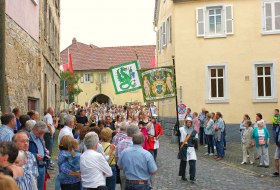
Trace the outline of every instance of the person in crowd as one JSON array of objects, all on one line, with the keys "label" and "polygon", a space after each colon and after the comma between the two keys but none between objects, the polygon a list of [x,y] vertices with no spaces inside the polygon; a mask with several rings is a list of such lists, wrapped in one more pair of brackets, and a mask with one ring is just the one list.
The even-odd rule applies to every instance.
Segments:
[{"label": "person in crowd", "polygon": [[185,119],[188,117],[192,118],[193,120],[193,115],[191,109],[192,108],[187,108]]},{"label": "person in crowd", "polygon": [[83,153],[85,150],[84,139],[85,135],[89,132],[89,128],[88,126],[84,126],[80,131],[80,134],[78,140],[79,145],[79,149],[80,153]]},{"label": "person in crowd", "polygon": [[[56,129],[58,125],[58,120],[55,116],[55,120],[53,119],[54,113],[54,109],[50,107],[47,109],[47,113],[44,117],[44,119],[43,119],[46,124],[48,128],[48,132],[46,133],[45,133],[44,137],[45,145],[48,150],[50,154],[50,156],[52,155],[52,151],[54,143],[54,134]],[[49,170],[53,170],[52,165],[53,167],[53,163],[50,158],[47,163],[47,167]]]},{"label": "person in crowd", "polygon": [[149,151],[150,152],[151,152],[153,156],[155,161],[156,161],[157,157],[157,155],[159,147],[159,139],[160,137],[163,133],[163,131],[161,127],[160,123],[157,122],[157,115],[153,115],[152,119],[151,121],[154,127],[154,136],[149,135],[148,141]]},{"label": "person in crowd", "polygon": [[31,110],[27,112],[27,114],[30,118],[32,120],[36,121],[36,112],[33,110]]},{"label": "person in crowd", "polygon": [[241,138],[245,130],[246,129],[245,124],[247,120],[250,120],[250,118],[248,114],[244,114],[243,117],[243,119],[241,123],[240,124],[240,128]]},{"label": "person in crowd", "polygon": [[72,137],[74,137],[72,131],[74,126],[75,118],[75,117],[69,114],[64,117],[65,122],[65,126],[60,130],[58,137],[58,144],[59,144],[62,137],[66,135],[68,135]]},{"label": "person in crowd", "polygon": [[33,154],[36,159],[38,168],[38,171],[39,175],[37,179],[38,183],[38,190],[43,190],[44,188],[44,182],[46,170],[46,162],[49,158],[42,139],[46,132],[48,132],[48,128],[45,122],[40,121],[38,122],[37,122],[30,133],[29,147],[29,151]]},{"label": "person in crowd", "polygon": [[200,126],[199,131],[199,139],[200,145],[203,145],[204,135],[204,123],[206,120],[206,113],[207,115],[206,110],[205,108],[202,108],[202,111],[199,113],[198,118]]},{"label": "person in crowd", "polygon": [[81,109],[79,113],[81,113],[77,116],[76,117],[76,122],[81,124],[86,125],[88,123],[88,119],[86,115],[86,111],[83,109]]},{"label": "person in crowd", "polygon": [[280,122],[279,120],[278,125],[275,130],[275,140],[276,148],[274,156],[274,174],[273,172],[272,177],[279,177],[279,167],[280,151],[280,125],[279,127]]},{"label": "person in crowd", "polygon": [[256,116],[256,121],[253,127],[254,128],[258,128],[258,123],[259,121],[263,123],[264,124],[264,128],[266,128],[266,123],[264,119],[263,118],[262,114],[261,113],[257,113]]},{"label": "person in crowd", "polygon": [[200,123],[199,124],[198,113],[196,112],[193,113],[193,118],[194,130],[198,131],[196,132],[199,133]]},{"label": "person in crowd", "polygon": [[21,126],[19,130],[23,130],[28,131],[26,125],[26,123],[29,119],[30,121],[30,116],[28,115],[21,115],[19,118],[19,119]]},{"label": "person in crowd", "polygon": [[120,132],[120,126],[122,122],[121,120],[121,118],[122,120],[121,115],[117,115],[116,118],[115,124],[114,122],[115,128],[117,133]]},{"label": "person in crowd", "polygon": [[17,123],[15,115],[12,113],[7,113],[1,116],[1,121],[2,125],[0,129],[0,142],[7,141],[12,141],[12,138],[14,134],[14,130],[16,129],[17,125]]},{"label": "person in crowd", "polygon": [[222,114],[220,112],[216,112],[215,116],[216,120],[215,125],[214,123],[215,136],[215,140],[217,152],[217,156],[215,156],[215,159],[218,161],[223,160],[225,152],[224,151],[224,134],[225,126],[224,122],[222,118]]},{"label": "person in crowd", "polygon": [[276,128],[280,125],[278,124],[280,120],[279,109],[275,109],[274,112],[274,116],[273,114],[272,121],[273,127],[272,130],[274,139],[276,136]]},{"label": "person in crowd", "polygon": [[246,120],[244,124],[245,128],[245,129],[242,134],[241,139],[241,143],[243,155],[243,162],[242,160],[241,164],[245,164],[250,163],[246,161],[249,159],[250,161],[251,166],[254,162],[254,156],[253,147],[254,147],[252,143],[252,134],[253,128],[251,127],[252,123],[250,120]]},{"label": "person in crowd", "polygon": [[0,174],[0,189],[3,190],[19,190],[19,189],[16,183],[13,178],[7,175],[5,175],[1,173]]},{"label": "person in crowd", "polygon": [[268,168],[269,166],[269,159],[268,148],[270,137],[269,131],[264,126],[264,122],[262,121],[258,121],[258,127],[253,129],[252,135],[252,139],[254,139],[254,144],[256,147],[258,151],[258,154],[260,157],[259,167],[263,167]]},{"label": "person in crowd", "polygon": [[87,149],[81,156],[80,159],[80,167],[82,184],[83,188],[84,188],[88,189],[93,188],[101,190],[107,190],[106,183],[106,177],[111,177],[112,175],[112,170],[105,158],[100,153],[96,152],[98,145],[99,139],[98,135],[94,132],[90,132],[85,136],[84,143]]},{"label": "person in crowd", "polygon": [[144,140],[143,134],[141,132],[137,132],[139,133],[134,134],[132,138],[133,142],[133,146],[126,149],[122,152],[121,156],[118,161],[118,166],[121,171],[122,169],[124,173],[126,178],[125,187],[125,189],[149,189],[150,184],[147,182],[151,179],[151,175],[154,175],[157,171],[157,167],[153,157],[148,151],[143,149],[142,145]]},{"label": "person in crowd", "polygon": [[198,135],[196,131],[195,131],[193,127],[192,119],[191,117],[187,117],[185,121],[185,125],[179,128],[181,136],[180,137],[180,150],[178,155],[178,159],[182,160],[180,162],[179,175],[183,181],[187,181],[186,174],[186,173],[187,162],[189,162],[189,168],[190,166],[189,173],[191,182],[195,182],[196,180],[196,162],[197,158],[196,156],[195,149],[197,149],[198,144]]},{"label": "person in crowd", "polygon": [[116,175],[117,175],[116,171],[116,167],[115,150],[115,145],[110,143],[112,139],[112,132],[113,132],[109,127],[105,128],[100,132],[101,144],[103,148],[106,155],[110,157],[109,158],[107,161],[112,170],[112,176],[106,178],[106,185],[108,190],[115,190],[116,186]]},{"label": "person in crowd", "polygon": [[150,121],[149,113],[147,111],[143,113],[143,118],[141,121],[139,118],[139,127],[144,137],[143,147],[146,151],[147,150],[149,149],[147,141],[148,139],[149,131],[151,131],[152,129],[150,130],[151,126],[153,129],[152,125],[154,125]]},{"label": "person in crowd", "polygon": [[58,129],[62,129],[63,128],[65,124],[65,120],[64,119],[67,114],[66,110],[64,109],[62,110],[61,111],[59,116],[59,120]]},{"label": "person in crowd", "polygon": [[37,183],[37,179],[39,175],[38,171],[37,162],[35,157],[32,153],[28,151],[29,149],[29,133],[25,131],[18,131],[13,137],[13,141],[17,147],[19,151],[23,151],[25,154],[25,162],[22,166],[25,172],[30,173],[33,182],[34,181],[36,185]]},{"label": "person in crowd", "polygon": [[108,115],[105,117],[105,123],[104,127],[107,128],[107,127],[111,129],[113,131],[115,131],[116,130],[113,122],[112,121],[111,117]]},{"label": "person in crowd", "polygon": [[214,122],[212,118],[212,115],[209,113],[207,113],[206,116],[206,120],[203,125],[205,129],[204,129],[206,137],[207,144],[208,146],[207,145],[208,150],[207,153],[204,154],[207,155],[213,156],[214,154],[214,144],[213,140],[214,128]]},{"label": "person in crowd", "polygon": [[36,121],[34,120],[30,120],[26,121],[26,125],[25,123],[26,127],[26,131],[28,132],[31,132],[36,123]]},{"label": "person in crowd", "polygon": [[[127,137],[127,133],[126,133],[128,125],[126,122],[123,122],[119,124],[119,129],[120,129],[119,133],[116,134],[113,139],[112,142],[116,147],[119,143],[121,141],[125,138]],[[118,119],[118,116],[117,117]]]},{"label": "person in crowd", "polygon": [[73,136],[68,135],[64,135],[61,139],[60,141],[59,148],[58,164],[59,168],[59,173],[56,179],[56,183],[55,188],[57,190],[59,190],[61,186],[61,190],[79,190],[81,189],[80,168],[80,155],[81,155],[78,150],[78,141],[74,140]]},{"label": "person in crowd", "polygon": [[[127,137],[126,137],[116,145],[116,160],[118,161],[120,159],[122,152],[126,149],[130,147],[132,147],[133,143],[132,139],[133,135],[139,132],[139,128],[138,125],[129,125],[127,128]],[[121,185],[122,190],[126,189],[125,188],[125,176],[123,171],[121,169],[120,173]]]},{"label": "person in crowd", "polygon": [[100,130],[100,131],[104,128],[105,124],[104,120],[99,120],[98,122],[98,126]]},{"label": "person in crowd", "polygon": [[16,107],[16,108],[13,109],[12,112],[15,116],[16,118],[16,129],[15,127],[14,131],[15,133],[18,129],[19,131],[21,126],[20,122],[19,117],[20,119],[21,113],[20,109]]},{"label": "person in crowd", "polygon": [[6,167],[11,170],[13,174],[13,178],[14,178],[19,188],[19,190],[33,190],[32,188],[31,181],[31,177],[29,173],[24,172],[24,169],[21,167],[16,165],[16,161],[18,157],[18,152],[19,152],[16,146],[13,142],[1,142],[0,145],[0,156],[5,158],[1,159],[2,162],[0,163],[2,167]]}]

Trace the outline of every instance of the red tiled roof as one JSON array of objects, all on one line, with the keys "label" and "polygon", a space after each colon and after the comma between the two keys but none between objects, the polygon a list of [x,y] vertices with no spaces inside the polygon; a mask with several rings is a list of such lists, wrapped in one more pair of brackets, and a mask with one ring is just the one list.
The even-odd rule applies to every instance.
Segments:
[{"label": "red tiled roof", "polygon": [[155,54],[155,45],[131,46],[107,47],[102,47],[102,48],[92,45],[87,45],[73,40],[72,44],[61,52],[60,56],[61,58],[61,64],[68,63],[68,49],[72,56],[74,70],[104,70],[108,69],[112,66],[132,61],[137,59],[137,55],[139,60],[141,68],[152,68],[152,59]]}]

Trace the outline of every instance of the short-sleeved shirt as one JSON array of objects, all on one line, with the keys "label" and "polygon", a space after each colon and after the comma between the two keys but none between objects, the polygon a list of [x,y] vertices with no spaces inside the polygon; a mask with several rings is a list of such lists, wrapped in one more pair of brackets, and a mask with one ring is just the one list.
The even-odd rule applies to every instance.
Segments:
[{"label": "short-sleeved shirt", "polygon": [[56,133],[55,132],[55,129],[52,116],[48,113],[44,116],[44,121],[48,126],[50,123],[52,130],[52,134]]},{"label": "short-sleeved shirt", "polygon": [[31,137],[32,135],[32,138],[37,147],[38,151],[38,155],[39,154],[43,156],[45,155],[44,148],[43,143],[42,145],[42,140],[41,139],[36,137],[32,131],[30,134]]},{"label": "short-sleeved shirt", "polygon": [[13,129],[9,127],[6,125],[2,125],[0,128],[0,142],[8,142],[6,141],[11,142],[12,140],[12,138],[14,134]]},{"label": "short-sleeved shirt", "polygon": [[157,167],[153,157],[150,152],[149,153],[146,149],[145,151],[142,146],[137,145],[133,145],[133,146],[128,148],[123,151],[119,160],[118,161],[118,166],[122,167],[127,180],[148,180],[152,177],[150,173],[155,172],[157,171]]}]

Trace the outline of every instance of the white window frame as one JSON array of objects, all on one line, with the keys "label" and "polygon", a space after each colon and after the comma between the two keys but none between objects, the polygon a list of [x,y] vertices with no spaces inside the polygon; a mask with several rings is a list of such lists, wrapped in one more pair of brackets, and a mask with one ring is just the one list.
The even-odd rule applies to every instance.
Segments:
[{"label": "white window frame", "polygon": [[172,40],[171,39],[171,16],[167,17],[165,24],[166,22],[166,42],[167,46],[170,45]]},{"label": "white window frame", "polygon": [[[84,73],[83,76],[83,82],[86,83],[91,83],[91,74],[89,73]],[[87,79],[88,79],[88,80],[87,81]]]},{"label": "white window frame", "polygon": [[[202,7],[196,8],[196,32],[197,37],[212,38],[224,38],[228,36],[229,35],[233,35],[234,33],[234,23],[233,6],[229,4],[225,4],[227,5],[220,3],[222,4],[207,4],[206,6]],[[209,9],[214,8],[218,8],[219,6],[222,10],[221,15],[222,13],[222,17],[221,19],[222,23],[222,27],[223,33],[217,34],[210,34],[209,15]],[[202,26],[203,26],[204,33],[203,34],[199,32],[199,25]],[[228,31],[227,24],[228,23],[230,23],[232,26],[232,31]],[[202,13],[203,15],[201,16],[203,16],[202,20],[198,20],[199,17],[198,12]],[[231,14],[231,16],[229,19],[227,13],[227,9],[229,9]]]},{"label": "white window frame", "polygon": [[[106,72],[100,72],[99,75],[99,79],[100,83],[106,83],[107,81],[107,76]],[[105,79],[103,82],[102,78],[102,75],[105,75]]]},{"label": "white window frame", "polygon": [[162,44],[163,50],[165,48],[167,43],[166,32],[166,22],[163,22],[162,27]]},{"label": "white window frame", "polygon": [[[276,30],[275,27],[275,4],[276,2],[280,3],[280,0],[262,0],[261,9],[262,16],[261,14],[262,29],[261,33],[264,35],[275,34],[280,34],[280,29]],[[265,4],[268,4],[266,3],[271,3],[272,7],[272,30],[270,31],[266,31],[266,17]]]},{"label": "white window frame", "polygon": [[[277,94],[277,90],[276,71],[276,62],[274,61],[258,61],[260,62],[256,62],[252,63],[252,73],[253,75],[252,80],[253,84],[252,87],[253,97],[253,102],[278,102]],[[258,90],[257,71],[257,67],[260,67],[258,66],[263,66],[263,67],[267,66],[271,66],[272,67],[271,72],[271,96],[267,96],[261,97],[258,96]]]},{"label": "white window frame", "polygon": [[[205,72],[205,81],[206,87],[205,89],[206,103],[229,103],[228,86],[228,69],[226,64],[212,64],[210,65],[206,65]],[[223,74],[224,74],[223,88],[224,90],[224,97],[211,97],[211,69],[219,69],[222,68],[224,72]]]}]

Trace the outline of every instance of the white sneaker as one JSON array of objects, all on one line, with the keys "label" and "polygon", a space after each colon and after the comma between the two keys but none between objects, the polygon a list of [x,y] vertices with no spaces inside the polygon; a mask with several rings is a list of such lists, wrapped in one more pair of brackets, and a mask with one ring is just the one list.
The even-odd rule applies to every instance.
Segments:
[{"label": "white sneaker", "polygon": [[204,155],[209,155],[209,153],[205,153]]},{"label": "white sneaker", "polygon": [[246,162],[241,162],[241,165],[246,164]]},{"label": "white sneaker", "polygon": [[250,162],[251,165],[255,164],[253,163],[255,162]]},{"label": "white sneaker", "polygon": [[215,154],[211,153],[208,155],[212,156]]},{"label": "white sneaker", "polygon": [[214,146],[214,150],[216,150],[216,146]]},{"label": "white sneaker", "polygon": [[208,146],[209,145],[205,145],[204,148],[207,148]]}]

